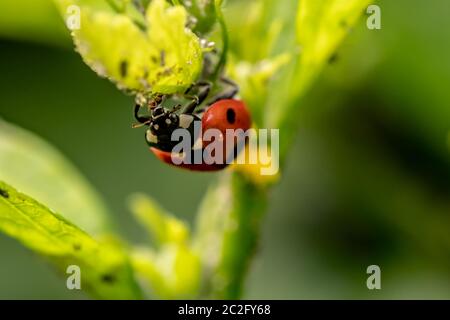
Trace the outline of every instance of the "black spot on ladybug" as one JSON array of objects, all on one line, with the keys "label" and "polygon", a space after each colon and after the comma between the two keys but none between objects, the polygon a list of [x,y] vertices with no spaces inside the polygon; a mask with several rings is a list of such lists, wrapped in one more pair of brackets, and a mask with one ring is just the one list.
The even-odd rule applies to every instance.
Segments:
[{"label": "black spot on ladybug", "polygon": [[6,190],[0,189],[0,196],[7,199],[9,198],[9,194]]},{"label": "black spot on ladybug", "polygon": [[226,114],[227,120],[230,124],[234,124],[236,119],[235,120],[236,116],[235,112],[232,108],[228,108]]},{"label": "black spot on ladybug", "polygon": [[128,70],[128,62],[125,60],[123,60],[120,64],[120,74],[122,78],[125,78],[127,76]]},{"label": "black spot on ladybug", "polygon": [[109,274],[105,274],[101,276],[101,281],[105,283],[112,284],[115,282],[116,282],[116,278],[113,275]]}]

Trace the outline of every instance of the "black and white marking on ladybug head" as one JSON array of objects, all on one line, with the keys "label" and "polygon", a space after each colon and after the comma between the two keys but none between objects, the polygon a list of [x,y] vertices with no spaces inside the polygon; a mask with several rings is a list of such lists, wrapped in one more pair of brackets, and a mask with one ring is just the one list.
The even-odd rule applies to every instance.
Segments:
[{"label": "black and white marking on ladybug head", "polygon": [[179,126],[179,116],[173,112],[163,108],[163,107],[159,106],[153,110],[149,127],[153,134],[157,136],[164,135],[168,135],[170,136],[173,131]]},{"label": "black and white marking on ladybug head", "polygon": [[152,114],[149,123],[149,127],[146,133],[146,140],[149,146],[154,147],[160,150],[171,151],[178,142],[171,139],[174,131],[178,129],[183,129],[188,130],[190,135],[195,136],[194,124],[195,120],[200,121],[200,118],[191,114],[176,114],[174,110],[169,110],[159,106],[152,110]]}]

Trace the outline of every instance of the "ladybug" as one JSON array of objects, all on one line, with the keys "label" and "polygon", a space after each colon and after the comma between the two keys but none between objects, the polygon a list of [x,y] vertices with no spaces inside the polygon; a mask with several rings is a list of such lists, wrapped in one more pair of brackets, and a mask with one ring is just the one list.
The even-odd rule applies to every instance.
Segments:
[{"label": "ladybug", "polygon": [[[238,146],[244,146],[239,135],[234,136],[234,149],[232,154],[226,155],[227,135],[227,129],[235,130],[240,129],[245,133],[251,126],[251,116],[244,102],[226,97],[236,95],[237,90],[233,90],[231,93],[216,97],[213,103],[201,111],[193,112],[198,105],[205,99],[209,92],[209,86],[204,92],[181,112],[176,113],[181,109],[181,105],[171,109],[163,107],[163,97],[158,96],[151,100],[149,104],[151,115],[147,117],[143,117],[138,114],[141,107],[138,103],[135,108],[135,117],[140,124],[148,126],[145,137],[152,153],[163,162],[181,168],[196,171],[218,171],[227,167],[230,162],[239,152]],[[205,161],[205,157],[213,160],[214,155],[204,151],[212,141],[203,141],[202,134],[211,129],[216,129],[216,132],[220,133],[218,137],[224,148],[220,156],[222,161]],[[187,154],[174,154],[173,149],[180,142],[172,140],[172,133],[178,129],[184,129],[188,131],[191,138],[190,144],[192,153]],[[194,161],[195,153],[201,153],[201,163]],[[174,159],[180,160],[175,164]]]}]

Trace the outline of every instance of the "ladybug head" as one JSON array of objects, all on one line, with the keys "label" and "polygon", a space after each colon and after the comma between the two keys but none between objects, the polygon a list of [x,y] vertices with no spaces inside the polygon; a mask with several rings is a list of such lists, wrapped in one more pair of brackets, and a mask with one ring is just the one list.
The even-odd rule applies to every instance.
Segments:
[{"label": "ladybug head", "polygon": [[158,136],[171,136],[172,132],[178,128],[179,124],[179,116],[174,112],[166,109],[160,106],[153,109],[150,123],[149,127],[153,135]]}]

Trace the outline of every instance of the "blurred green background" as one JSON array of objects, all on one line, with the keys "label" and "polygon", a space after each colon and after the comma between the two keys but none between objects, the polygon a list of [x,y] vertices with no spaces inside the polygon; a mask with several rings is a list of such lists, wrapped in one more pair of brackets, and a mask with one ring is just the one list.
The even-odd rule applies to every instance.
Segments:
[{"label": "blurred green background", "polygon": [[[450,298],[450,2],[443,0],[422,1],[394,0],[377,1],[382,10],[382,29],[371,31],[365,28],[364,21],[352,33],[301,106],[300,129],[281,182],[273,191],[258,253],[249,274],[244,298],[269,299],[356,298]],[[119,230],[130,242],[143,243],[147,240],[143,231],[132,219],[126,206],[126,199],[132,192],[143,191],[158,199],[165,207],[188,221],[192,221],[197,206],[214,174],[196,174],[172,169],[157,161],[146,148],[143,129],[131,129],[133,100],[120,92],[110,83],[97,77],[72,49],[72,44],[55,9],[44,0],[8,3],[2,0],[0,6],[0,117],[36,133],[57,147],[83,172],[104,197],[115,216]],[[55,299],[85,298],[84,294],[68,291],[65,286],[65,279],[56,275],[46,263],[12,239],[0,234],[0,299]],[[369,291],[366,287],[366,267],[372,264],[380,265],[382,273],[382,291]],[[246,2],[236,0],[233,6],[245,6]]]}]

